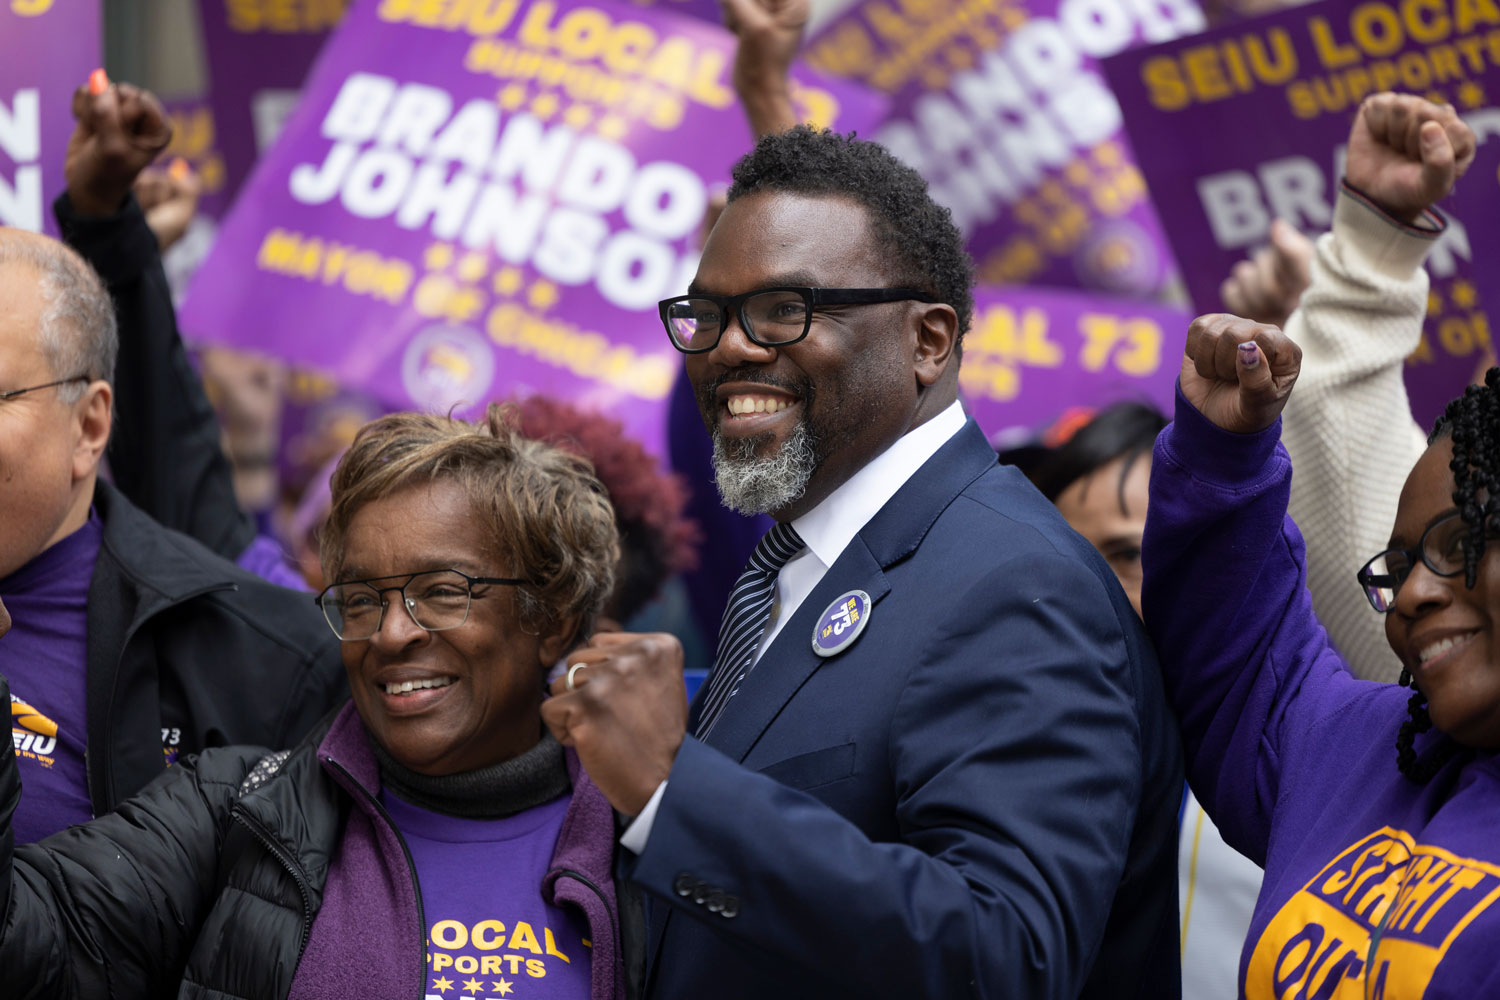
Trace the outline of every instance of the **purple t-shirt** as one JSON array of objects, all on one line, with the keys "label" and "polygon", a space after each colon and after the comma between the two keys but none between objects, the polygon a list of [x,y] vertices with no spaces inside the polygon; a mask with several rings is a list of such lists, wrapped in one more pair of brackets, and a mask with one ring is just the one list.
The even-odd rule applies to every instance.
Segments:
[{"label": "purple t-shirt", "polygon": [[0,671],[9,679],[12,735],[23,791],[13,822],[17,843],[29,843],[92,818],[84,759],[86,728],[87,599],[103,533],[98,517],[92,510],[85,526],[48,548],[0,583],[0,596],[13,620],[12,629],[0,642]]},{"label": "purple t-shirt", "polygon": [[581,913],[545,903],[540,892],[571,796],[566,795],[517,815],[497,820],[461,819],[421,809],[384,790],[380,798],[408,844],[417,873],[427,928],[427,1000],[552,1000],[588,998],[591,988],[589,928]]}]

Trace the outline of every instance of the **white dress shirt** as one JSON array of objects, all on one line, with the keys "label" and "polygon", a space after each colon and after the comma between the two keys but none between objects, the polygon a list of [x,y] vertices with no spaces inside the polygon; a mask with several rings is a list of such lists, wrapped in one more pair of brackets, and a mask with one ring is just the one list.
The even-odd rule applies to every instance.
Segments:
[{"label": "white dress shirt", "polygon": [[[818,505],[791,523],[806,546],[779,570],[769,624],[756,651],[755,664],[855,536],[894,495],[938,450],[963,428],[966,420],[961,404],[956,401],[938,415],[908,432],[838,487]],[[620,836],[621,844],[639,855],[644,849],[667,782],[663,780],[641,812]]]}]

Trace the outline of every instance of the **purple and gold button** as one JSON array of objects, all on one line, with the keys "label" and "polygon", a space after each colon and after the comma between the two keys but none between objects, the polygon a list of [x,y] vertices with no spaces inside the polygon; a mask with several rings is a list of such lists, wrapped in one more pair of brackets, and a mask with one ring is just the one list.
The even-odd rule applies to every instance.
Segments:
[{"label": "purple and gold button", "polygon": [[858,639],[868,622],[872,602],[870,596],[861,589],[844,594],[831,604],[820,617],[812,638],[812,649],[820,657],[832,657],[842,652]]}]

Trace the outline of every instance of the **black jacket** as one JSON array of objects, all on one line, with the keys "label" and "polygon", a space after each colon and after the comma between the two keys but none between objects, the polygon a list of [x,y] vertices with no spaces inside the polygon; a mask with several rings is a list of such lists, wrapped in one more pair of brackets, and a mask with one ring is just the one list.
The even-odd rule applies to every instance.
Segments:
[{"label": "black jacket", "polygon": [[118,490],[101,480],[93,498],[103,529],[100,552],[90,587],[87,626],[87,768],[90,798],[96,816],[111,810],[160,774],[169,759],[219,745],[248,744],[277,747],[292,745],[348,693],[336,639],[308,595],[272,585],[213,554],[196,541],[161,526],[132,505]]},{"label": "black jacket", "polygon": [[107,453],[114,482],[137,507],[165,526],[183,532],[229,560],[237,559],[256,536],[254,520],[239,508],[234,492],[231,466],[220,445],[220,425],[182,344],[158,243],[133,195],[116,214],[105,219],[78,216],[65,193],[52,206],[64,239],[100,274],[114,302],[120,344],[114,379],[114,424]]},{"label": "black jacket", "polygon": [[[287,995],[304,954],[313,921],[322,911],[331,866],[345,840],[352,815],[367,813],[335,774],[339,772],[384,816],[371,790],[356,780],[322,743],[335,719],[331,715],[291,750],[272,754],[255,747],[229,747],[189,758],[109,815],[36,843],[14,848],[10,824],[21,790],[12,747],[0,746],[0,982],[13,1000],[118,1000],[153,997],[276,1000]],[[616,954],[626,958],[606,979],[606,996],[638,997],[643,976],[643,931],[637,895],[620,896]],[[419,974],[426,933],[418,904],[402,930]],[[398,909],[383,906],[369,925],[389,929]],[[607,817],[601,835],[606,855],[615,849],[614,823]],[[566,824],[559,842],[579,836],[584,823]],[[379,872],[346,873],[346,877],[381,883]],[[351,944],[357,948],[370,942],[368,929]],[[609,812],[601,793],[591,786],[588,793]],[[8,694],[8,682],[0,675],[0,700]],[[420,997],[419,978],[409,993]],[[409,890],[391,883],[391,893]],[[420,892],[413,876],[412,899]]]}]

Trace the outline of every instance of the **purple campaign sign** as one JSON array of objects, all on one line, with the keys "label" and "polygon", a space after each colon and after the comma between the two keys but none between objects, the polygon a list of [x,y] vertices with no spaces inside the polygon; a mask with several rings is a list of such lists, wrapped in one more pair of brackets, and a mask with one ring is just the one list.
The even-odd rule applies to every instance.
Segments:
[{"label": "purple campaign sign", "polygon": [[[1500,94],[1500,74],[1484,45],[1494,43],[1500,12],[1493,4],[1446,0],[1417,5],[1375,0],[1324,0],[1318,3],[1111,58],[1104,66],[1125,114],[1127,127],[1195,304],[1203,312],[1223,309],[1217,290],[1234,263],[1265,243],[1271,221],[1279,215],[1309,234],[1328,229],[1343,168],[1344,147],[1355,110],[1365,94],[1394,88],[1453,103],[1466,116],[1492,116]],[[1479,299],[1485,268],[1476,269],[1471,242],[1475,233],[1500,226],[1500,198],[1468,198],[1468,188],[1483,186],[1466,179],[1446,208],[1453,223],[1428,260],[1432,291],[1423,345],[1408,363],[1407,381],[1415,417],[1426,425],[1467,380],[1488,340],[1488,324]],[[1476,174],[1497,153],[1493,139],[1482,148]]]},{"label": "purple campaign sign", "polygon": [[101,63],[99,5],[95,0],[0,0],[0,225],[57,234],[49,204],[65,189],[64,162],[67,141],[73,130],[71,106],[73,93]]},{"label": "purple campaign sign", "polygon": [[321,47],[342,17],[349,0],[199,0],[212,107],[225,168],[224,198],[232,199],[249,174],[258,156],[270,147],[285,120],[295,106],[297,96]]},{"label": "purple campaign sign", "polygon": [[1027,436],[1083,403],[1098,408],[1127,398],[1151,403],[1169,414],[1191,313],[1185,310],[1076,292],[982,287],[976,290],[974,321],[964,339],[960,386],[970,412],[992,441],[1001,444]]},{"label": "purple campaign sign", "polygon": [[966,236],[982,282],[1083,288],[1133,296],[1153,296],[1172,280],[1174,266],[1123,133],[1119,107],[1104,83],[1097,59],[1143,41],[1160,41],[1199,31],[1205,22],[1195,0],[930,0],[867,0],[837,20],[809,44],[805,57],[817,69],[859,81],[894,97],[892,116],[873,136],[927,178],[934,196],[950,209]]},{"label": "purple campaign sign", "polygon": [[211,103],[203,99],[179,99],[162,101],[173,128],[171,143],[158,160],[156,165],[165,166],[177,158],[183,159],[197,175],[202,191],[198,205],[198,216],[219,219],[228,207],[227,177],[225,160],[219,145],[216,123]]},{"label": "purple campaign sign", "polygon": [[[399,0],[356,2],[320,58],[284,135],[260,164],[230,214],[184,305],[183,326],[193,336],[302,363],[395,405],[472,414],[487,400],[539,391],[613,414],[649,449],[661,454],[667,393],[680,362],[656,316],[657,300],[684,292],[696,265],[696,246],[711,187],[727,181],[730,166],[752,141],[729,81],[734,39],[721,28],[666,12],[605,3],[482,5],[460,23],[425,26],[433,5]],[[883,114],[883,100],[848,84],[825,88],[803,84],[803,111],[841,128],[864,127]]]},{"label": "purple campaign sign", "polygon": [[631,0],[632,5],[655,8],[660,10],[669,11],[701,19],[716,24],[723,23],[723,8],[718,0]]}]

